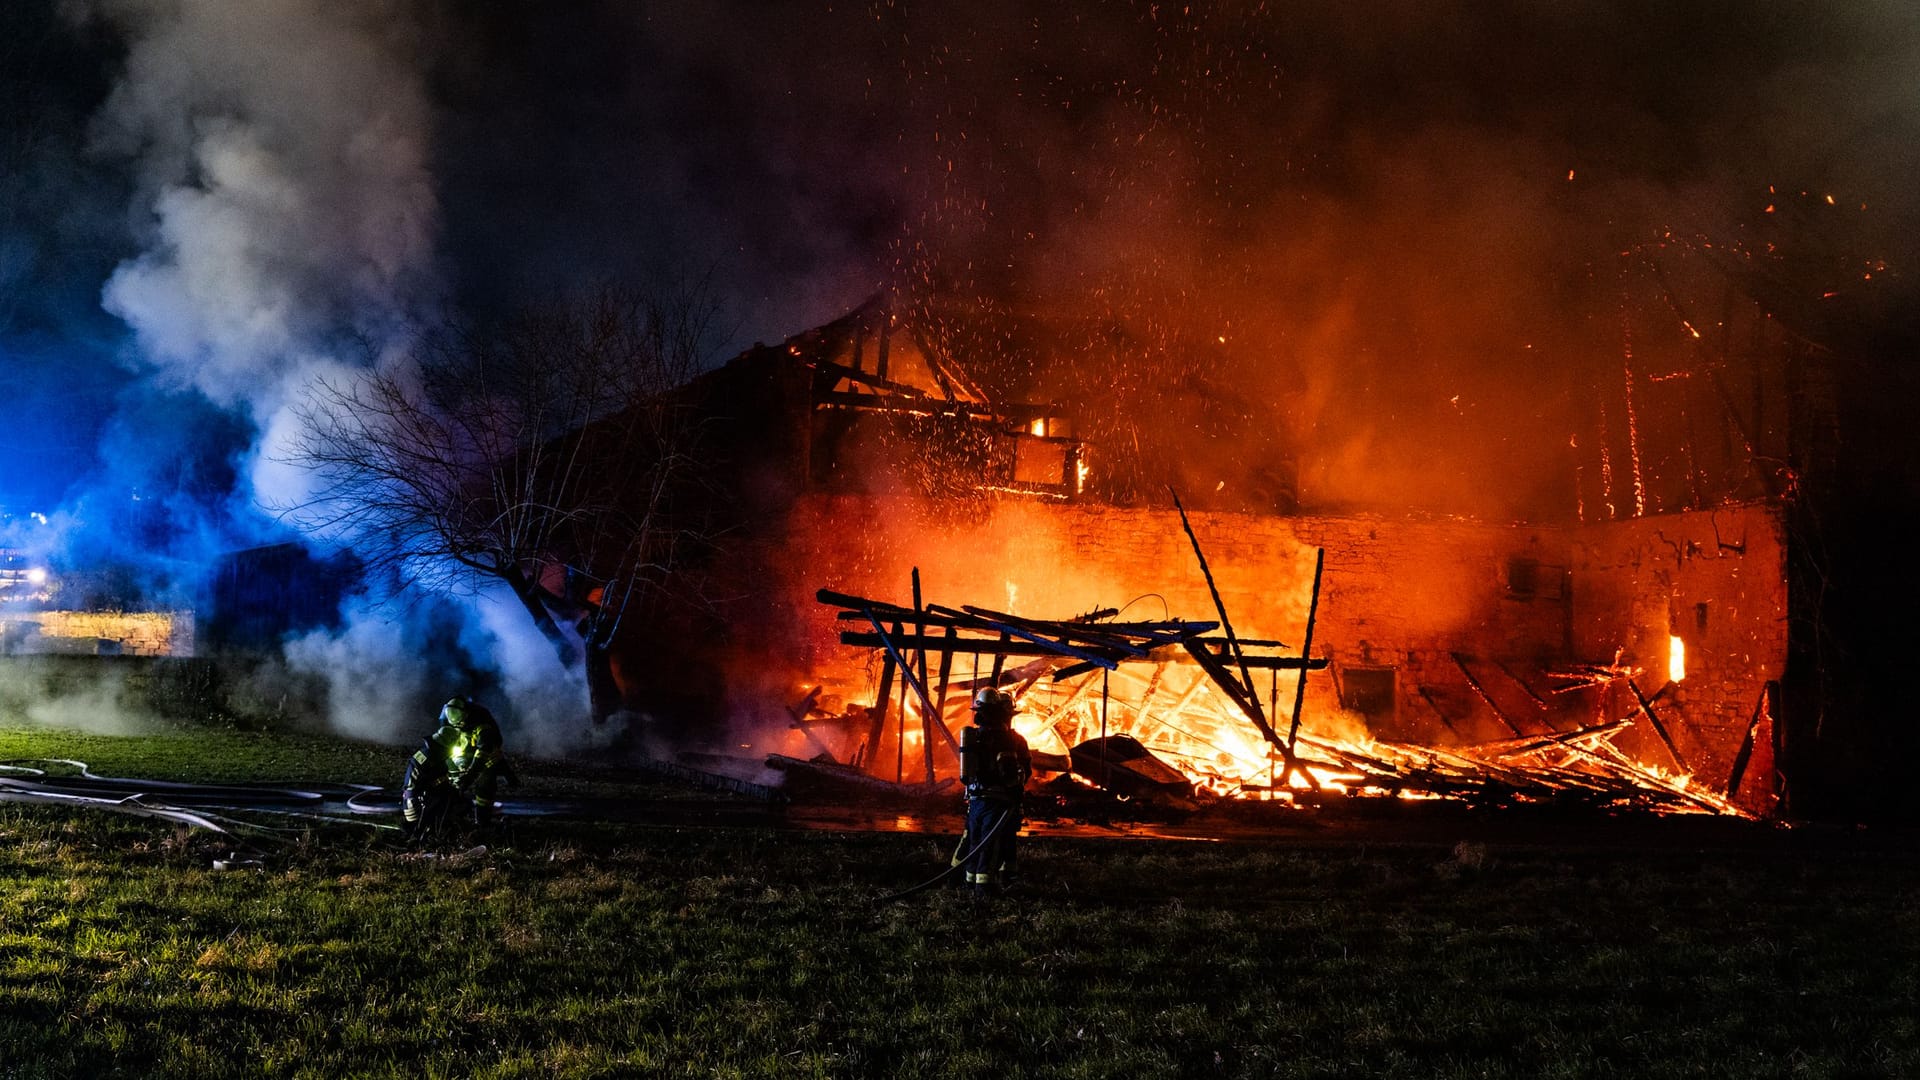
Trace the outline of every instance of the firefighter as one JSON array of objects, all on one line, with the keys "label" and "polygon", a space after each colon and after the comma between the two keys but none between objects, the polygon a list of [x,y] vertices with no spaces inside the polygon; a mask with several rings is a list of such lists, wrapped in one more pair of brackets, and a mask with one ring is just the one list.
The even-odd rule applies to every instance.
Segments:
[{"label": "firefighter", "polygon": [[1011,727],[1015,708],[1013,696],[996,688],[981,689],[973,701],[974,723],[961,732],[961,777],[967,801],[966,831],[960,851],[966,853],[965,880],[976,896],[999,890],[1014,868],[1016,835],[1022,824],[1021,805],[1026,783],[1031,774],[1030,753],[1025,739]]},{"label": "firefighter", "polygon": [[408,761],[400,802],[409,832],[425,832],[454,814],[467,813],[475,827],[490,824],[497,776],[505,778],[510,787],[518,787],[518,775],[501,751],[503,741],[498,724],[491,712],[467,696],[452,698],[440,710],[438,726]]}]

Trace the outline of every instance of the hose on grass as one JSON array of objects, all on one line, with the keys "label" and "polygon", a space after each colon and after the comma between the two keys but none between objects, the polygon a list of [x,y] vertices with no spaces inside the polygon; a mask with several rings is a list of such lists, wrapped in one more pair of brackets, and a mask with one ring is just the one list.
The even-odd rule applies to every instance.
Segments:
[{"label": "hose on grass", "polygon": [[987,846],[1014,817],[1010,808],[1002,811],[993,825],[975,846],[950,864],[947,868],[933,878],[907,889],[876,899],[875,904],[889,903],[914,895],[931,888],[946,880],[966,865],[971,858]]},{"label": "hose on grass", "polygon": [[[315,824],[348,824],[380,830],[400,831],[399,827],[366,820],[379,812],[354,801],[382,790],[364,785],[332,785],[349,789],[346,816],[320,809],[328,797],[318,792],[278,785],[220,785],[99,776],[82,760],[57,758],[17,758],[0,761],[0,802],[37,804],[101,810],[165,820],[217,833],[293,834],[308,831]],[[233,812],[297,819],[305,825],[272,825],[233,816]],[[54,776],[44,766],[67,766],[72,772]]]}]

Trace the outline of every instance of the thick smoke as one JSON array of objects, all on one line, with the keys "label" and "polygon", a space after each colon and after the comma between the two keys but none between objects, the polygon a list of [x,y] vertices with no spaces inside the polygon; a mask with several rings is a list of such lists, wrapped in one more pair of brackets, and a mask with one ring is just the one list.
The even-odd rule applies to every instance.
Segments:
[{"label": "thick smoke", "polygon": [[[1646,373],[1698,363],[1676,310],[1719,312],[1727,275],[1706,273],[1693,293],[1675,266],[1705,249],[1772,252],[1757,225],[1780,197],[1837,195],[1808,231],[1820,243],[1853,231],[1852,255],[1906,265],[1917,215],[1911,176],[1920,114],[1907,77],[1920,53],[1920,17],[1901,5],[1579,4],[1156,4],[894,3],[793,8],[739,3],[671,11],[576,4],[565,17],[505,15],[471,60],[473,88],[490,106],[463,116],[459,146],[506,123],[541,164],[540,199],[526,199],[527,165],[479,161],[451,178],[453,203],[485,210],[486,224],[453,240],[465,252],[529,251],[535,273],[618,259],[624,237],[727,261],[754,313],[798,330],[834,298],[887,281],[972,319],[993,311],[1075,342],[1081,356],[1047,355],[1008,392],[1072,398],[1090,413],[1171,413],[1205,429],[1224,398],[1247,426],[1279,429],[1272,452],[1293,459],[1305,503],[1552,516],[1573,511],[1574,442],[1593,443],[1596,401],[1618,395],[1627,334]],[[1129,429],[1123,417],[1114,437],[1159,439],[1200,481],[1239,482],[1247,469],[1240,435]],[[579,65],[552,61],[584,39],[595,44]],[[509,106],[531,89],[539,108]]]},{"label": "thick smoke", "polygon": [[583,676],[560,665],[552,647],[534,630],[516,601],[501,590],[461,597],[427,596],[379,601],[358,595],[343,605],[344,626],[337,631],[314,631],[287,642],[286,657],[293,670],[319,675],[328,689],[328,722],[341,733],[382,742],[417,732],[453,692],[470,689],[481,701],[509,705],[499,716],[516,752],[555,755],[581,748],[587,740],[610,740],[622,730],[617,722],[587,731],[581,726],[589,705]]},{"label": "thick smoke", "polygon": [[[145,375],[140,396],[185,393],[237,416],[255,433],[223,489],[196,492],[220,519],[245,520],[240,503],[269,508],[298,504],[306,495],[301,472],[286,465],[286,447],[301,435],[295,405],[316,377],[348,378],[367,364],[403,362],[405,342],[433,317],[439,291],[437,198],[429,168],[433,133],[416,11],[402,3],[277,0],[235,5],[207,0],[107,0],[94,13],[124,35],[128,50],[122,77],[94,122],[98,148],[131,161],[138,185],[133,218],[144,249],[116,269],[103,287],[103,304],[131,328]],[[343,732],[371,739],[403,738],[429,720],[440,699],[467,690],[492,699],[526,748],[558,753],[586,713],[584,686],[562,668],[519,611],[491,595],[392,597],[375,581],[343,605],[339,630],[310,633],[287,644],[289,666],[321,677],[329,687],[329,720]]]},{"label": "thick smoke", "polygon": [[312,365],[358,339],[384,345],[402,338],[431,297],[436,205],[429,169],[429,105],[396,4],[274,0],[238,5],[202,0],[115,0],[100,9],[130,41],[125,72],[97,121],[100,148],[135,159],[140,191],[136,209],[147,250],[116,269],[102,293],[107,308],[128,322],[158,381],[196,389],[221,406],[245,405],[258,419],[271,415]]}]

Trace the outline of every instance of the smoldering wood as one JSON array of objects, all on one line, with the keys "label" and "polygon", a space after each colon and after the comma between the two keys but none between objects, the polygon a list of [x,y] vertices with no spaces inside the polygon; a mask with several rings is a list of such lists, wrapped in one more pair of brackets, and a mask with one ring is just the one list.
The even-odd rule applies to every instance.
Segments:
[{"label": "smoldering wood", "polygon": [[[1005,662],[1005,657],[1010,654],[1003,652],[998,652],[995,656],[991,666],[992,684],[997,687],[999,685]],[[1003,630],[1000,635],[999,644],[1004,647],[1011,642],[1011,635]]]},{"label": "smoldering wood", "polygon": [[1550,704],[1535,691],[1533,687],[1512,670],[1505,662],[1496,660],[1493,664],[1525,693],[1544,713],[1552,710]]},{"label": "smoldering wood", "polygon": [[1525,733],[1513,721],[1504,710],[1491,696],[1471,669],[1465,656],[1458,652],[1450,652],[1449,656],[1475,692],[1501,722],[1517,737],[1525,737]]},{"label": "smoldering wood", "polygon": [[[887,684],[888,678],[897,663],[904,683],[903,690],[911,689],[920,700],[924,716],[933,715],[936,711],[924,686],[916,679],[913,667],[908,665],[901,653],[898,641],[905,636],[901,622],[895,623],[891,634],[882,629],[878,617],[870,620],[887,655],[887,664],[883,676],[883,689]],[[877,716],[870,731],[870,744],[877,747],[879,738],[884,729],[884,714]],[[904,752],[905,708],[903,701],[898,742],[900,754]],[[941,723],[940,727],[950,743],[952,736]],[[930,742],[927,754],[931,757]],[[956,758],[959,750],[954,746]]]},{"label": "smoldering wood", "polygon": [[831,762],[837,762],[829,747],[812,730],[807,715],[818,700],[824,687],[815,685],[799,703],[787,707],[791,720],[791,727],[798,730]]},{"label": "smoldering wood", "polygon": [[1435,699],[1431,690],[1425,686],[1417,686],[1419,696],[1434,714],[1452,734],[1458,737],[1460,733],[1451,720]]},{"label": "smoldering wood", "polygon": [[[1071,645],[1047,635],[1015,625],[986,619],[988,625],[1006,634],[1031,643],[1042,645],[1055,652],[1110,669],[1118,665],[1118,658]],[[934,610],[939,613],[947,613],[936,606]],[[1137,650],[1130,650],[1137,655],[1145,655]]]},{"label": "smoldering wood", "polygon": [[[1691,770],[1647,696],[1642,693],[1634,679],[1630,677],[1625,681],[1642,713],[1646,717],[1681,773],[1690,773]],[[1657,693],[1663,693],[1667,687],[1663,685]]]},{"label": "smoldering wood", "polygon": [[[922,712],[924,766],[926,774],[926,781],[930,784],[936,779],[932,731],[939,719],[924,689],[929,684],[926,649],[916,650],[918,684],[922,689],[922,699],[927,702]],[[919,568],[915,566],[911,574],[913,605],[917,612],[924,611]],[[923,637],[926,629],[923,622],[916,622],[916,628]]]},{"label": "smoldering wood", "polygon": [[[1301,652],[1301,659],[1305,660],[1310,656],[1311,646],[1317,615],[1324,565],[1324,548],[1317,548],[1316,561],[1310,605]],[[1306,669],[1303,667],[1296,686],[1295,697],[1286,752],[1288,760],[1283,775],[1283,784],[1292,770],[1295,744],[1300,725],[1306,680]]]},{"label": "smoldering wood", "polygon": [[[1562,731],[1522,732],[1500,708],[1463,655],[1449,654],[1475,692],[1513,732],[1513,738],[1446,748],[1369,740],[1362,744],[1336,742],[1293,727],[1283,742],[1256,700],[1251,671],[1324,670],[1329,661],[1309,658],[1324,561],[1318,554],[1314,597],[1301,656],[1260,655],[1252,650],[1285,646],[1211,634],[1228,622],[1171,620],[1123,623],[1036,619],[981,607],[903,606],[821,589],[819,600],[845,608],[836,619],[866,621],[866,629],[839,634],[844,644],[888,650],[881,674],[884,681],[898,668],[904,685],[952,746],[944,719],[953,702],[984,686],[1008,687],[1022,697],[1045,677],[1081,679],[1043,710],[1048,726],[1084,703],[1097,686],[1091,676],[1149,691],[1134,711],[1132,731],[1160,728],[1208,754],[1195,756],[1166,748],[1194,776],[1210,775],[1251,792],[1342,785],[1343,790],[1434,795],[1494,804],[1547,801],[1593,808],[1741,814],[1715,793],[1698,792],[1625,756],[1609,740],[1634,723],[1633,715]],[[1268,742],[1268,763],[1293,762],[1285,782],[1264,786],[1211,768],[1212,753],[1257,767],[1242,751],[1230,751],[1205,733],[1218,727],[1221,706],[1244,715]],[[1169,710],[1151,708],[1156,680],[1169,664],[1190,662],[1201,670]],[[1589,665],[1556,675],[1580,686],[1602,685],[1637,675],[1631,669]],[[939,696],[930,693],[908,652],[941,656]],[[1204,720],[1184,721],[1181,714],[1210,686],[1223,700],[1208,704]],[[1453,720],[1428,687],[1417,686],[1417,695],[1458,739]],[[966,652],[975,655],[974,677],[954,679],[953,658]],[[1652,713],[1654,700],[1633,687],[1641,715]],[[1503,665],[1502,670],[1540,704],[1544,700]],[[993,656],[991,673],[981,674],[980,656]],[[1657,713],[1647,718],[1669,744]],[[1142,662],[1154,665],[1155,680],[1141,672]]]},{"label": "smoldering wood", "polygon": [[1629,725],[1629,720],[1619,719],[1564,732],[1553,732],[1477,743],[1461,748],[1477,755],[1516,756],[1579,740],[1610,735]]},{"label": "smoldering wood", "polygon": [[1731,800],[1737,795],[1756,743],[1759,730],[1764,720],[1773,713],[1772,703],[1777,683],[1770,680],[1763,686],[1731,768],[1724,790],[1724,798]]},{"label": "smoldering wood", "polygon": [[895,662],[892,650],[888,649],[883,662],[882,674],[871,712],[869,729],[866,740],[856,755],[856,763],[870,767],[884,729],[886,713],[890,699],[895,667]]},{"label": "smoldering wood", "polygon": [[1243,650],[1236,636],[1201,546],[1176,492],[1169,486],[1169,492],[1201,569],[1234,659],[1240,663],[1242,692],[1239,698],[1264,735],[1271,741],[1275,741],[1275,735],[1260,705],[1250,672],[1245,665]]}]

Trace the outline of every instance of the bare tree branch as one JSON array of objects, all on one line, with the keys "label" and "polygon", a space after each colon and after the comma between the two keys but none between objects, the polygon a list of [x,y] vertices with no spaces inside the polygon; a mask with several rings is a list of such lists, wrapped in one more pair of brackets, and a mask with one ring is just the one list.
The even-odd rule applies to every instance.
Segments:
[{"label": "bare tree branch", "polygon": [[[407,584],[450,589],[505,582],[568,665],[588,665],[589,686],[611,670],[598,671],[626,612],[660,602],[668,595],[679,557],[704,535],[697,454],[698,421],[675,393],[705,362],[717,308],[703,279],[645,292],[605,287],[582,299],[532,306],[497,324],[457,321],[424,336],[402,363],[376,367],[356,377],[315,379],[296,413],[302,430],[283,459],[311,473],[313,494],[298,505],[277,508],[302,529],[348,543],[369,566]],[[596,719],[615,706],[596,693]]]}]

